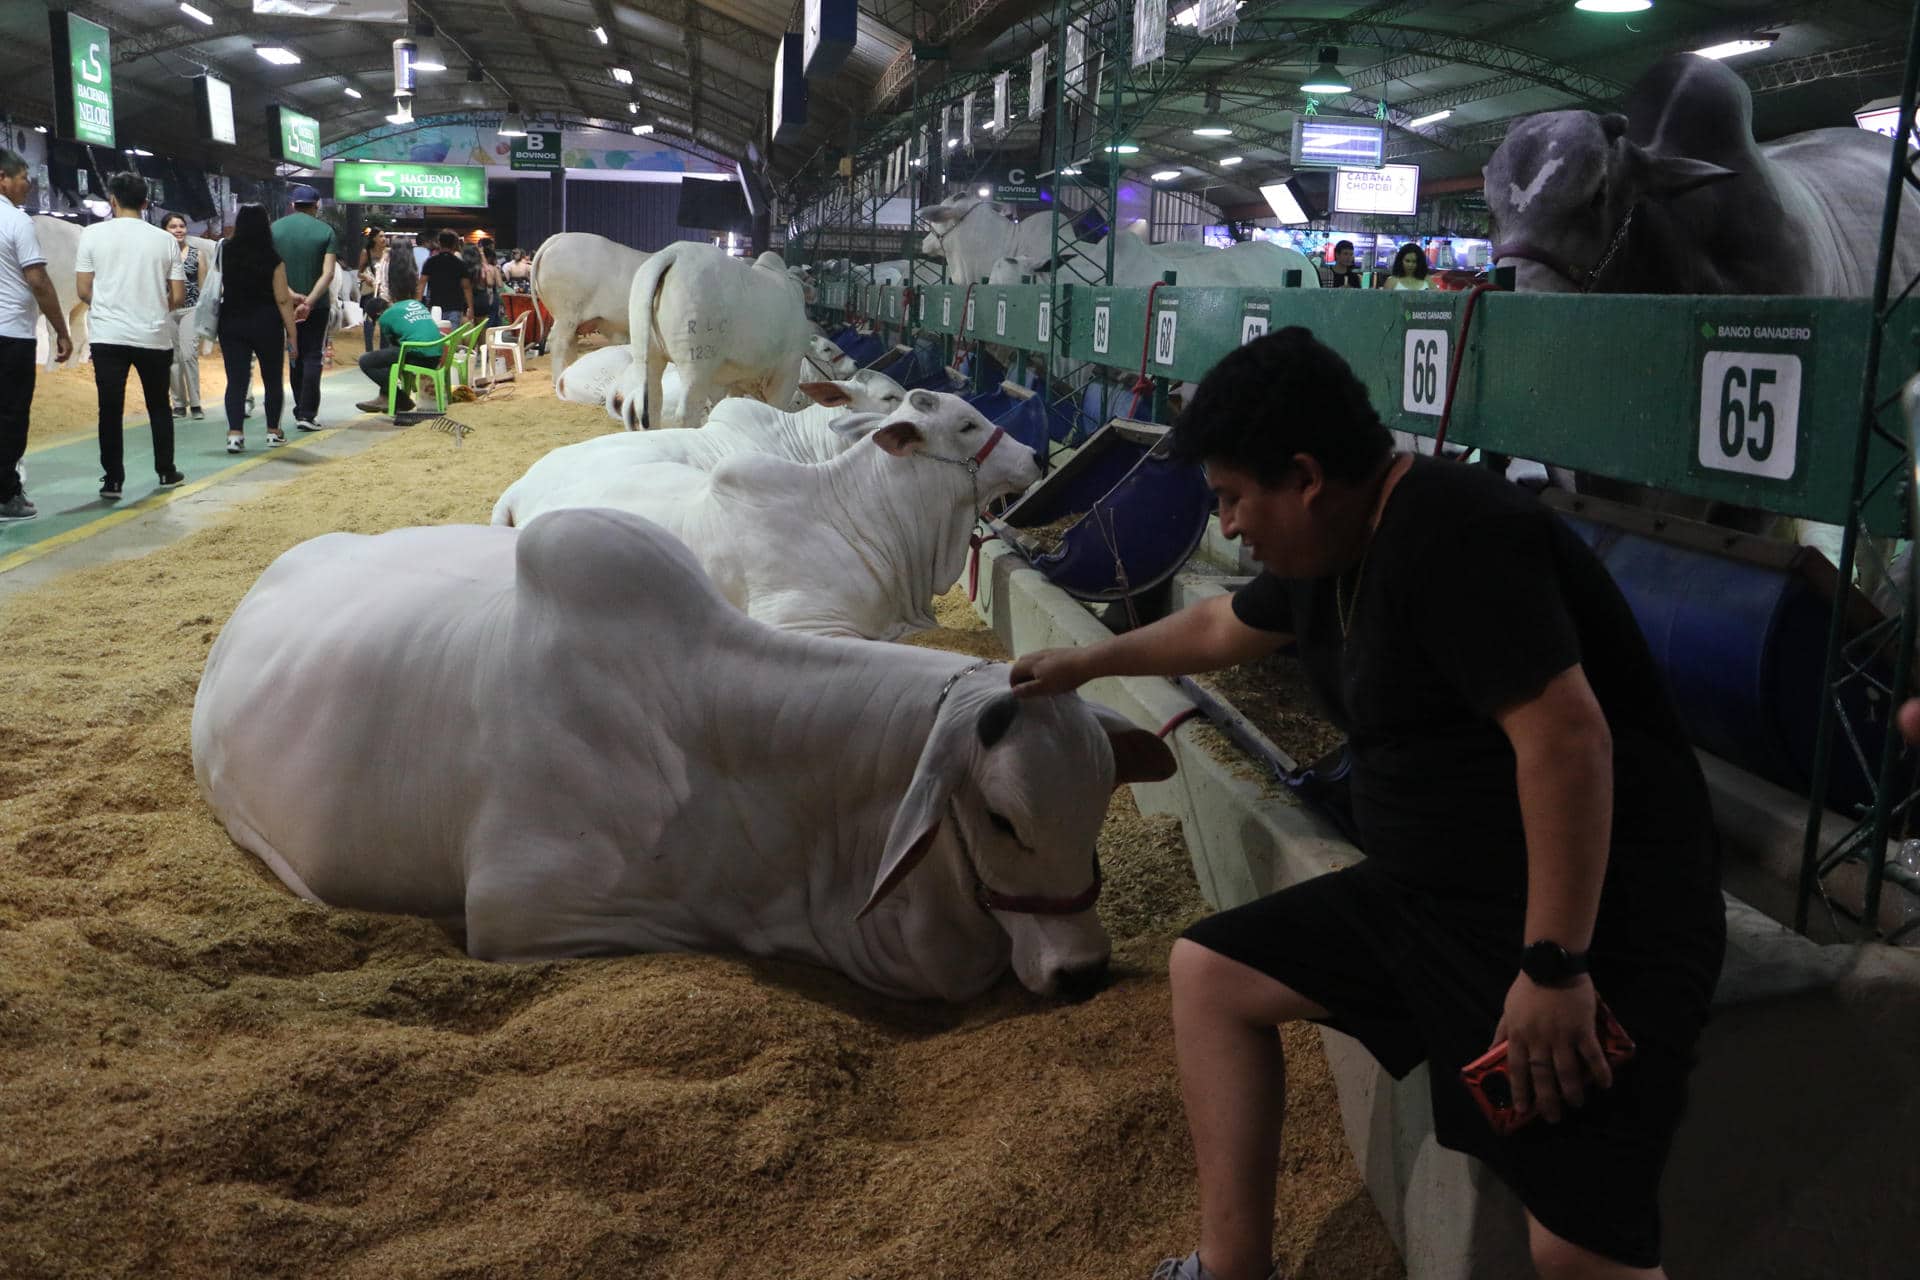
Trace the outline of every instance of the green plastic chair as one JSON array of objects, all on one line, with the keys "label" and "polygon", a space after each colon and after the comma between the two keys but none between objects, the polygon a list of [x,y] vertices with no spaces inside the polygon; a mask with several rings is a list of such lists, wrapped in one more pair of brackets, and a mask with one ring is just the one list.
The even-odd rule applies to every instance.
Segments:
[{"label": "green plastic chair", "polygon": [[451,385],[473,387],[476,380],[474,365],[476,350],[484,340],[486,325],[485,318],[480,318],[449,335],[449,343],[455,345],[451,366]]},{"label": "green plastic chair", "polygon": [[[390,369],[387,410],[389,415],[395,415],[403,377],[413,378],[413,398],[418,399],[423,386],[431,386],[435,394],[436,412],[445,413],[450,396],[450,378],[456,345],[471,325],[455,329],[436,342],[403,341],[400,345],[399,358]],[[422,351],[433,344],[442,347],[433,364],[409,363],[409,350]]]}]

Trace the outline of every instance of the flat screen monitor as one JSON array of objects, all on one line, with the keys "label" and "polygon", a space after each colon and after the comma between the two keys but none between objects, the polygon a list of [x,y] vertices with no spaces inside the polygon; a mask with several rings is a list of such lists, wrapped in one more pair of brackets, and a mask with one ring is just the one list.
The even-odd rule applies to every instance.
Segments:
[{"label": "flat screen monitor", "polygon": [[1299,224],[1313,221],[1312,215],[1301,203],[1293,181],[1263,186],[1259,189],[1281,224]]},{"label": "flat screen monitor", "polygon": [[1332,168],[1353,167],[1378,168],[1385,160],[1385,130],[1382,124],[1369,119],[1310,115],[1296,115],[1294,122],[1292,140],[1292,162],[1295,168],[1308,167]]},{"label": "flat screen monitor", "polygon": [[1332,199],[1332,208],[1339,213],[1412,216],[1416,212],[1421,168],[1416,165],[1384,165],[1378,168],[1341,169],[1335,174]]}]

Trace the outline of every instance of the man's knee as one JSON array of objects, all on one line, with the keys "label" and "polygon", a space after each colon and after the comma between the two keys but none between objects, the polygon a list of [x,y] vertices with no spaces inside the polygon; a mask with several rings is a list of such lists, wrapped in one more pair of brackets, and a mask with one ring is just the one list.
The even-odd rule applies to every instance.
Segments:
[{"label": "man's knee", "polygon": [[1328,1017],[1327,1011],[1281,982],[1253,968],[1184,937],[1175,942],[1169,960],[1170,982],[1175,1011],[1209,1011],[1253,1023],[1271,1025],[1297,1020]]}]

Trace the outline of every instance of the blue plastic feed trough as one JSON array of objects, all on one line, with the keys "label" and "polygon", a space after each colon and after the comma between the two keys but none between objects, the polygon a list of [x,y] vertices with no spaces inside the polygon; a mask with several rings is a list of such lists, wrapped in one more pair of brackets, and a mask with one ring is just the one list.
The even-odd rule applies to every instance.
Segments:
[{"label": "blue plastic feed trough", "polygon": [[[1676,541],[1696,525],[1668,520],[1661,537],[1643,530],[1649,515],[1584,498],[1563,518],[1597,553],[1627,600],[1671,689],[1689,737],[1696,745],[1758,776],[1805,795],[1810,790],[1817,720],[1822,704],[1826,639],[1836,574],[1820,553],[1772,540],[1728,537],[1722,530],[1690,536],[1720,540],[1713,550]],[[1836,734],[1826,804],[1845,813],[1870,802],[1869,770],[1877,775],[1890,700],[1854,680],[1839,697],[1867,768],[1843,731]],[[1857,595],[1850,634],[1878,619],[1871,605]],[[1867,666],[1883,687],[1891,685],[1891,656],[1882,654]]]},{"label": "blue plastic feed trough", "polygon": [[1107,423],[1064,463],[992,524],[1001,537],[1014,545],[1046,577],[1079,600],[1114,601],[1143,592],[1165,581],[1187,561],[1205,533],[1213,499],[1200,467],[1164,456],[1168,427],[1122,419]]},{"label": "blue plastic feed trough", "polygon": [[844,335],[833,340],[843,353],[857,364],[864,366],[884,354],[888,349],[886,342],[877,334],[861,334],[855,330],[847,330]]},{"label": "blue plastic feed trough", "polygon": [[892,378],[908,390],[927,389],[943,392],[957,392],[966,386],[944,362],[943,354],[938,345],[931,340],[921,339],[911,347],[897,345],[882,354],[867,366]]},{"label": "blue plastic feed trough", "polygon": [[1038,393],[1025,393],[1008,383],[1002,383],[992,391],[967,397],[967,401],[991,422],[1044,458],[1048,454],[1052,442],[1064,442],[1070,438],[1074,423],[1070,414],[1050,408]]}]

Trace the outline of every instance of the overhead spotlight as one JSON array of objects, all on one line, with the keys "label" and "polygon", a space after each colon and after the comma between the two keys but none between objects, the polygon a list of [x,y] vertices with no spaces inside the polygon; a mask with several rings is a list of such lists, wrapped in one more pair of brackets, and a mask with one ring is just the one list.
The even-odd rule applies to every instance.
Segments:
[{"label": "overhead spotlight", "polygon": [[416,26],[415,42],[416,49],[412,58],[415,71],[440,72],[447,70],[447,65],[438,40],[434,35],[432,24],[423,21]]},{"label": "overhead spotlight", "polygon": [[140,148],[127,148],[127,154],[138,157],[151,157],[154,153]]},{"label": "overhead spotlight", "polygon": [[344,88],[344,95],[357,100],[363,97],[360,91],[349,85]]},{"label": "overhead spotlight", "polygon": [[1351,91],[1351,87],[1336,65],[1338,54],[1337,48],[1327,47],[1320,51],[1320,63],[1301,86],[1301,92],[1309,94],[1343,94]]},{"label": "overhead spotlight", "polygon": [[957,148],[959,145],[959,138],[947,139],[946,146],[949,149]]},{"label": "overhead spotlight", "polygon": [[190,4],[181,2],[178,7],[186,15],[206,25],[214,25],[214,20],[211,16]]},{"label": "overhead spotlight", "polygon": [[1449,109],[1443,109],[1408,121],[1406,128],[1418,128],[1433,124],[1450,117],[1454,113]]},{"label": "overhead spotlight", "polygon": [[482,70],[477,64],[470,64],[458,98],[460,105],[471,108],[485,107],[487,98]]},{"label": "overhead spotlight", "polygon": [[517,105],[510,101],[497,131],[498,136],[515,137],[523,137],[527,135],[525,124]]},{"label": "overhead spotlight", "polygon": [[634,78],[631,71],[625,67],[616,66],[608,68],[613,80],[623,85],[632,85]]},{"label": "overhead spotlight", "polygon": [[1244,157],[1236,155],[1222,158],[1218,163],[1223,167],[1229,167],[1237,165],[1243,162]]},{"label": "overhead spotlight", "polygon": [[1141,148],[1134,144],[1122,142],[1108,145],[1103,149],[1110,154],[1128,155],[1137,154]]},{"label": "overhead spotlight", "polygon": [[1626,14],[1646,11],[1653,7],[1653,0],[1575,0],[1574,8],[1581,11],[1604,14]]},{"label": "overhead spotlight", "polygon": [[1695,50],[1695,55],[1709,59],[1720,60],[1748,53],[1763,51],[1772,47],[1779,37],[1778,33],[1760,32],[1747,37],[1732,40]]},{"label": "overhead spotlight", "polygon": [[411,106],[411,95],[395,95],[395,111],[385,117],[388,123],[395,125],[408,125],[414,123],[414,118]]},{"label": "overhead spotlight", "polygon": [[265,45],[255,45],[254,50],[258,56],[272,64],[279,66],[295,65],[301,62],[301,57],[284,47]]},{"label": "overhead spotlight", "polygon": [[1076,167],[1068,166],[1060,169],[1059,172],[1060,176],[1076,177],[1081,175],[1083,170]]},{"label": "overhead spotlight", "polygon": [[596,25],[590,28],[591,33],[593,34],[600,44],[604,46],[610,44],[608,33],[604,27]]},{"label": "overhead spotlight", "polygon": [[655,132],[655,126],[652,124],[634,124],[631,130],[634,135],[649,135]]},{"label": "overhead spotlight", "polygon": [[1151,180],[1157,182],[1173,181],[1181,176],[1181,170],[1163,170],[1155,172],[1151,175]]},{"label": "overhead spotlight", "polygon": [[983,199],[990,198],[991,192],[991,188],[986,186],[982,186],[977,189],[977,195]]},{"label": "overhead spotlight", "polygon": [[1191,131],[1194,136],[1210,138],[1220,138],[1232,136],[1233,128],[1220,124],[1211,124],[1196,127]]},{"label": "overhead spotlight", "polygon": [[41,134],[48,134],[48,128],[43,125],[37,125],[33,127],[35,132]]},{"label": "overhead spotlight", "polygon": [[1207,118],[1202,124],[1193,128],[1191,134],[1201,137],[1214,138],[1231,136],[1233,129],[1220,117],[1221,105],[1221,95],[1215,90],[1210,90],[1205,94],[1204,107]]}]

